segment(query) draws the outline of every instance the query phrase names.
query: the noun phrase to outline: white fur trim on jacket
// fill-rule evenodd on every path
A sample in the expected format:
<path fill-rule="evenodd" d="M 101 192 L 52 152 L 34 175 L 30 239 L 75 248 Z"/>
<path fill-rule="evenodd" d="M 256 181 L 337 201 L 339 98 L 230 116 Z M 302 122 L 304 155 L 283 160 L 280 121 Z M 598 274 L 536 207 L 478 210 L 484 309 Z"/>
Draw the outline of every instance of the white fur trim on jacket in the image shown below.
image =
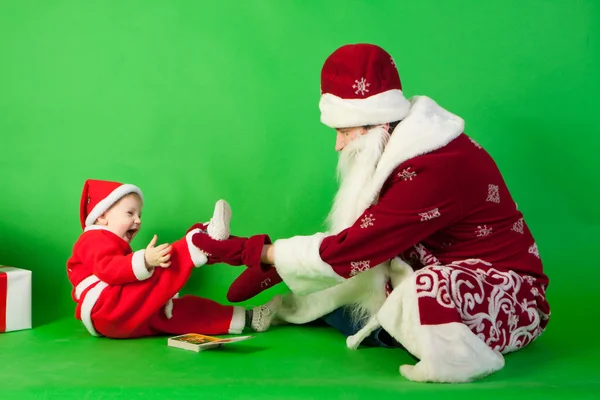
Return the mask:
<path fill-rule="evenodd" d="M 397 340 L 414 356 L 420 360 L 416 365 L 401 365 L 400 370 L 401 374 L 410 380 L 422 382 L 468 382 L 504 368 L 504 358 L 499 352 L 493 350 L 464 324 L 455 322 L 436 325 L 421 325 L 415 274 L 406 279 L 392 291 L 377 314 L 376 318 L 380 325 L 393 337 Z"/>
<path fill-rule="evenodd" d="M 82 322 L 90 334 L 94 336 L 104 336 L 96 331 L 92 321 L 91 314 L 94 306 L 99 298 L 101 293 L 108 286 L 107 282 L 99 281 L 86 294 L 83 299 L 80 310 L 80 314 Z"/>
<path fill-rule="evenodd" d="M 132 266 L 133 272 L 137 279 L 140 281 L 146 280 L 152 276 L 154 272 L 154 267 L 149 270 L 147 269 L 145 261 L 145 249 L 141 249 L 133 253 L 132 260 Z"/>
<path fill-rule="evenodd" d="M 284 294 L 282 303 L 276 316 L 286 322 L 296 324 L 304 324 L 315 320 L 343 306 L 353 304 L 353 315 L 362 317 L 374 315 L 386 299 L 385 287 L 388 276 L 386 264 L 381 264 L 340 283 L 334 283 L 334 286 L 324 289 L 301 295 L 291 292 Z M 316 287 L 311 285 L 309 291 Z"/>
<path fill-rule="evenodd" d="M 443 147 L 459 136 L 464 131 L 464 120 L 456 115 L 447 111 L 430 98 L 425 96 L 415 96 L 409 100 L 411 105 L 410 111 L 404 120 L 396 126 L 377 165 L 376 169 L 370 184 L 366 187 L 358 204 L 363 211 L 373 204 L 385 182 L 393 171 L 402 163 L 420 155 L 426 154 Z"/>
<path fill-rule="evenodd" d="M 100 279 L 94 275 L 91 275 L 84 279 L 76 286 L 75 291 L 75 299 L 78 301 L 80 298 L 82 293 L 88 288 L 94 284 L 100 281 Z"/>
<path fill-rule="evenodd" d="M 410 108 L 410 103 L 404 96 L 401 90 L 397 89 L 387 91 L 377 94 L 364 99 L 344 99 L 329 93 L 322 94 L 319 104 L 321 114 L 321 122 L 330 127 L 335 128 L 339 128 L 381 124 L 401 120 L 406 116 Z"/>
<path fill-rule="evenodd" d="M 197 228 L 192 230 L 186 234 L 186 243 L 189 251 L 190 257 L 195 267 L 199 267 L 204 265 L 208 262 L 208 258 L 206 254 L 205 254 L 193 244 L 192 239 L 193 235 L 197 233 L 203 231 L 199 228 Z"/>
<path fill-rule="evenodd" d="M 96 220 L 114 204 L 123 197 L 128 194 L 135 193 L 139 196 L 143 204 L 143 196 L 142 192 L 140 188 L 134 185 L 130 184 L 123 184 L 115 189 L 106 197 L 96 204 L 96 205 L 90 212 L 86 218 L 85 223 L 87 227 L 94 224 Z"/>
<path fill-rule="evenodd" d="M 291 290 L 297 294 L 301 294 L 312 292 L 330 287 L 345 281 L 346 279 L 335 273 L 331 266 L 323 261 L 320 256 L 319 250 L 321 242 L 327 236 L 321 232 L 311 236 L 297 236 L 287 239 L 281 239 L 274 242 L 274 263 L 280 276 Z"/>

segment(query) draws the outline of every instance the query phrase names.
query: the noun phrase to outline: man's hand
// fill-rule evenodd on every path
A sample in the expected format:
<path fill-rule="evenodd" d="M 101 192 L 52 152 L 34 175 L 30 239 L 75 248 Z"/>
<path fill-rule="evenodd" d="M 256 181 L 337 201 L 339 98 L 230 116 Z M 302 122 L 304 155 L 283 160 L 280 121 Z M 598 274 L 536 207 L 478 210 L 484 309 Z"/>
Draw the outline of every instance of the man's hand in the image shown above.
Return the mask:
<path fill-rule="evenodd" d="M 169 260 L 171 255 L 170 254 L 172 247 L 167 243 L 162 244 L 156 247 L 155 246 L 157 239 L 157 235 L 154 235 L 151 241 L 146 248 L 144 257 L 145 259 L 146 267 L 149 271 L 152 268 L 160 266 L 160 267 L 165 268 L 169 267 L 171 263 Z"/>

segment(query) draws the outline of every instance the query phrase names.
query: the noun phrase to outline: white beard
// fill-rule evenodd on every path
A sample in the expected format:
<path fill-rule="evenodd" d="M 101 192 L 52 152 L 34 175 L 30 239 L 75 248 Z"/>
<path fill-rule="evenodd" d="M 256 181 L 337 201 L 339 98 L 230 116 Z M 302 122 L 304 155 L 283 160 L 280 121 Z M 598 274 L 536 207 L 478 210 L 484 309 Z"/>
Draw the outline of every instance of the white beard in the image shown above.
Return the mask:
<path fill-rule="evenodd" d="M 353 225 L 359 216 L 370 206 L 368 198 L 360 194 L 369 187 L 381 156 L 390 137 L 389 133 L 383 127 L 375 127 L 365 134 L 353 140 L 340 153 L 338 165 L 338 178 L 340 182 L 340 187 L 335 197 L 333 206 L 328 217 L 329 233 L 336 234 Z M 345 309 L 349 314 L 352 322 L 361 326 L 378 310 L 385 299 L 384 288 L 388 273 L 380 267 L 375 267 L 352 278 L 335 289 L 338 297 L 352 299 L 351 303 L 346 303 Z"/>
<path fill-rule="evenodd" d="M 340 187 L 335 197 L 332 208 L 327 219 L 329 233 L 336 234 L 352 225 L 370 204 L 363 204 L 361 193 L 369 184 L 374 174 L 379 160 L 390 137 L 389 133 L 382 127 L 378 126 L 352 141 L 340 152 L 338 164 L 338 179 L 340 183 Z"/>

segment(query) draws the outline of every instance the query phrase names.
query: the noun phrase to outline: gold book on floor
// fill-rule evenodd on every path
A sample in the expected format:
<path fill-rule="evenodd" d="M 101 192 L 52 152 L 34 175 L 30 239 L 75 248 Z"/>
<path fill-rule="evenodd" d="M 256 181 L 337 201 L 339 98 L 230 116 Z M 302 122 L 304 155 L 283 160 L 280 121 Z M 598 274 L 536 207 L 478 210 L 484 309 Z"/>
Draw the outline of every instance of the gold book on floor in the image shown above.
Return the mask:
<path fill-rule="evenodd" d="M 211 349 L 218 348 L 226 344 L 243 341 L 253 338 L 254 336 L 250 335 L 225 338 L 221 338 L 192 333 L 172 337 L 168 339 L 168 346 L 196 352 Z"/>

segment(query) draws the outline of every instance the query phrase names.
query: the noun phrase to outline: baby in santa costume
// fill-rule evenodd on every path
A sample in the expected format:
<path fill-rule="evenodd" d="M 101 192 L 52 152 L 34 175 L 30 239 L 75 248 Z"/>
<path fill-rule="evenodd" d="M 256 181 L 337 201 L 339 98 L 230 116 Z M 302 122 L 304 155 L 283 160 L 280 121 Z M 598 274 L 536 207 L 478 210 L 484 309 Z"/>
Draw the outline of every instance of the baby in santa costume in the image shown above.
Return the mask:
<path fill-rule="evenodd" d="M 265 305 L 248 309 L 243 307 L 220 304 L 212 300 L 192 295 L 178 297 L 178 293 L 189 279 L 194 268 L 221 261 L 194 246 L 193 239 L 197 236 L 205 236 L 213 240 L 223 240 L 229 238 L 229 223 L 231 216 L 229 205 L 223 200 L 217 201 L 212 219 L 208 224 L 197 224 L 191 227 L 183 238 L 171 244 L 156 245 L 156 234 L 146 248 L 133 252 L 130 243 L 141 227 L 141 214 L 143 203 L 143 193 L 136 185 L 100 180 L 87 180 L 84 185 L 80 206 L 80 217 L 83 231 L 73 248 L 73 252 L 67 263 L 68 277 L 73 287 L 72 296 L 77 305 L 76 318 L 82 321 L 91 335 L 115 338 L 130 338 L 168 334 L 176 335 L 194 332 L 211 335 L 226 334 L 239 334 L 247 327 L 259 332 L 267 330 L 281 300 L 278 295 Z M 243 250 L 239 257 L 250 264 L 255 262 L 252 257 L 260 259 L 260 254 L 255 255 Z"/>

